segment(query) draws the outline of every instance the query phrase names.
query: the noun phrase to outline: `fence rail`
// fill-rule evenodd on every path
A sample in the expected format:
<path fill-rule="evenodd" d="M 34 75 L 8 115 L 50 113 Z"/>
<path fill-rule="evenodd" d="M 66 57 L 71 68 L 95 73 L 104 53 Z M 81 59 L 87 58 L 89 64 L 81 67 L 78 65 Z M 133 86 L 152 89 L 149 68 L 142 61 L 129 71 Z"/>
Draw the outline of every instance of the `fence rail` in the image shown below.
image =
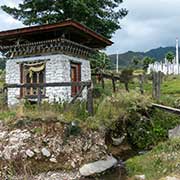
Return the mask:
<path fill-rule="evenodd" d="M 180 109 L 175 108 L 163 105 L 154 103 L 152 103 L 152 107 L 160 109 L 174 114 L 180 115 Z"/>
<path fill-rule="evenodd" d="M 71 102 L 72 103 L 74 103 L 77 98 L 80 97 L 82 92 L 85 87 L 87 87 L 87 110 L 91 116 L 92 114 L 93 116 L 93 103 L 92 86 L 91 88 L 92 82 L 90 81 L 82 81 L 78 82 L 62 82 L 46 83 L 42 83 L 38 84 L 34 83 L 30 84 L 31 83 L 14 84 L 5 84 L 4 89 L 4 91 L 7 91 L 9 87 L 10 88 L 37 88 L 38 90 L 37 101 L 40 106 L 42 100 L 41 93 L 41 88 L 50 87 L 71 87 L 76 86 L 81 87 L 79 91 L 73 98 Z"/>

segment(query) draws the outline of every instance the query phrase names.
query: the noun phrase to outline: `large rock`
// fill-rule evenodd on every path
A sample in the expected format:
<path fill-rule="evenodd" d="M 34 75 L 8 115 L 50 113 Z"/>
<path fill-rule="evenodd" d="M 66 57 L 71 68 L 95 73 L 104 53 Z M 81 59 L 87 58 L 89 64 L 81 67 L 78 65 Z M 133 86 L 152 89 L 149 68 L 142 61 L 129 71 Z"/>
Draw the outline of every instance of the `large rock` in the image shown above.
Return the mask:
<path fill-rule="evenodd" d="M 102 160 L 87 164 L 86 164 L 79 169 L 81 175 L 84 176 L 89 176 L 94 174 L 103 172 L 110 168 L 116 164 L 117 164 L 117 160 L 113 157 L 112 156 L 108 156 L 106 160 Z"/>
<path fill-rule="evenodd" d="M 173 129 L 169 130 L 168 134 L 169 138 L 173 138 L 180 137 L 180 125 L 178 126 Z"/>

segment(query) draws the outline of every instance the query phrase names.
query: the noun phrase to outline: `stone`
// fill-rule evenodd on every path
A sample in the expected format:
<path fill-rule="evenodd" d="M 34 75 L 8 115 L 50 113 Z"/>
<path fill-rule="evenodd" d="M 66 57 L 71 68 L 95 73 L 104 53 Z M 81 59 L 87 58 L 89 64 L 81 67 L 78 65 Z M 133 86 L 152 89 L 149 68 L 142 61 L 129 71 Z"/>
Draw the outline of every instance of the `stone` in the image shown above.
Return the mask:
<path fill-rule="evenodd" d="M 145 180 L 146 179 L 145 175 L 135 175 L 135 180 Z"/>
<path fill-rule="evenodd" d="M 35 155 L 35 153 L 29 149 L 27 150 L 26 151 L 26 155 L 31 158 Z"/>
<path fill-rule="evenodd" d="M 56 158 L 52 157 L 51 159 L 50 157 L 50 162 L 57 163 L 57 162 Z"/>
<path fill-rule="evenodd" d="M 1 132 L 0 133 L 0 141 L 2 141 L 5 137 L 6 139 L 6 137 L 8 133 L 7 131 L 3 131 Z"/>
<path fill-rule="evenodd" d="M 125 135 L 119 138 L 115 138 L 111 137 L 113 142 L 113 145 L 118 146 L 123 143 L 123 142 L 126 137 Z"/>
<path fill-rule="evenodd" d="M 106 160 L 101 160 L 91 163 L 83 165 L 79 170 L 81 175 L 84 176 L 89 176 L 94 174 L 101 173 L 112 167 L 117 164 L 117 160 L 113 157 L 112 156 L 108 156 Z"/>
<path fill-rule="evenodd" d="M 175 128 L 168 131 L 168 135 L 170 139 L 178 137 L 180 137 L 180 125 L 176 127 Z"/>
<path fill-rule="evenodd" d="M 44 156 L 49 157 L 51 156 L 51 153 L 49 152 L 50 151 L 45 148 L 41 148 L 43 149 L 41 151 Z"/>
<path fill-rule="evenodd" d="M 76 166 L 74 161 L 72 161 L 71 164 L 71 165 L 74 169 Z"/>

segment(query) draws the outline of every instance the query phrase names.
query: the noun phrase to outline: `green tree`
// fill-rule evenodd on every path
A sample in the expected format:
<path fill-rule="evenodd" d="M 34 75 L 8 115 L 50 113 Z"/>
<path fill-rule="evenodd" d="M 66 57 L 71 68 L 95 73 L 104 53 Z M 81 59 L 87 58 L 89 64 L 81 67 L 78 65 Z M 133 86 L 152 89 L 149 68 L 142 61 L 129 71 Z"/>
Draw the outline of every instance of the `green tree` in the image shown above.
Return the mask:
<path fill-rule="evenodd" d="M 15 18 L 21 21 L 26 25 L 41 24 L 54 23 L 65 20 L 69 18 L 77 21 L 86 25 L 96 32 L 101 34 L 108 38 L 110 38 L 115 31 L 120 28 L 119 20 L 127 15 L 128 11 L 123 8 L 119 8 L 119 6 L 124 0 L 23 0 L 23 2 L 19 4 L 18 8 L 12 8 L 5 5 L 1 6 L 2 10 L 3 10 Z"/>
<path fill-rule="evenodd" d="M 143 70 L 146 71 L 147 71 L 147 70 L 149 66 L 149 64 L 153 64 L 155 61 L 156 60 L 150 57 L 144 57 L 142 63 L 143 61 Z"/>
<path fill-rule="evenodd" d="M 106 53 L 100 52 L 98 53 L 97 53 L 94 55 L 93 56 L 90 60 L 91 66 L 92 71 L 97 72 L 106 70 L 111 68 L 111 62 L 109 58 Z"/>
<path fill-rule="evenodd" d="M 136 68 L 141 67 L 142 63 L 142 59 L 138 58 L 140 57 L 135 56 L 132 58 L 132 62 L 133 68 L 135 67 Z"/>
<path fill-rule="evenodd" d="M 165 56 L 168 61 L 168 62 L 172 63 L 175 57 L 173 52 L 169 51 L 166 55 L 167 56 Z"/>

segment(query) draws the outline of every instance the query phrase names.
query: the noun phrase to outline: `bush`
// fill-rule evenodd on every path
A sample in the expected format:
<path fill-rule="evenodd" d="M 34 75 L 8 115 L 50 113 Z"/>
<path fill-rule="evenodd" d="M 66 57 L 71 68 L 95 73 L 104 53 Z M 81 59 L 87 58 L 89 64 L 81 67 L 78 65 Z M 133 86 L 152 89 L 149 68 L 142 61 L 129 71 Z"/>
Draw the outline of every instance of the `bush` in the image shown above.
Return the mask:
<path fill-rule="evenodd" d="M 138 118 L 139 117 L 132 116 L 128 123 L 127 128 L 130 143 L 134 145 L 135 148 L 142 149 L 149 149 L 156 145 L 160 142 L 166 140 L 168 137 L 168 130 L 172 128 L 173 128 L 180 123 L 180 120 L 178 116 L 159 110 L 152 109 L 148 111 L 149 115 L 147 116 L 142 116 Z"/>

